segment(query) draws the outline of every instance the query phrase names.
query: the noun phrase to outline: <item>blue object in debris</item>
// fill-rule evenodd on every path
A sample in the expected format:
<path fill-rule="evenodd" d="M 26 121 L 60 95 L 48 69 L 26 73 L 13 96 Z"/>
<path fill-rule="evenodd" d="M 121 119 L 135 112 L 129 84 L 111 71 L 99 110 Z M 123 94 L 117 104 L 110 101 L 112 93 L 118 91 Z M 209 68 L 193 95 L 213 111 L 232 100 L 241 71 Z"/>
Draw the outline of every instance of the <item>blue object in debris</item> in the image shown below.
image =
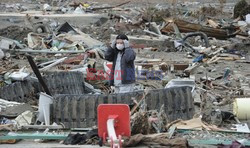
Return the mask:
<path fill-rule="evenodd" d="M 193 63 L 200 62 L 203 60 L 204 56 L 205 55 L 201 55 L 197 57 L 192 61 Z"/>
<path fill-rule="evenodd" d="M 227 81 L 228 79 L 229 81 L 231 70 L 230 72 L 230 68 L 226 68 L 224 71 L 223 79 Z"/>

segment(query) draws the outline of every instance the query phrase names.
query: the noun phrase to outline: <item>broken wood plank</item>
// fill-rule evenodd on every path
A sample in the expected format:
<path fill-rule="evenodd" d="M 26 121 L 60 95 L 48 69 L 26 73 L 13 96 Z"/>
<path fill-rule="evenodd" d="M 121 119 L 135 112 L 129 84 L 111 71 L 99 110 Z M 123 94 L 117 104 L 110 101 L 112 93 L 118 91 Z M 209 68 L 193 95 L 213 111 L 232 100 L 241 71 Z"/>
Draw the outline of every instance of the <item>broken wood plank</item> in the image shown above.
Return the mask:
<path fill-rule="evenodd" d="M 231 61 L 239 60 L 239 58 L 231 57 L 218 57 L 216 56 L 214 57 L 207 62 L 207 64 L 211 64 L 216 62 L 220 60 Z"/>
<path fill-rule="evenodd" d="M 229 57 L 237 60 L 241 58 L 240 57 L 239 55 L 224 53 L 223 53 L 218 56 L 223 57 Z"/>
<path fill-rule="evenodd" d="M 46 66 L 38 70 L 42 71 L 45 71 L 56 65 L 62 63 L 65 59 L 66 61 L 67 57 L 63 57 L 63 58 L 57 60 L 49 65 Z"/>
<path fill-rule="evenodd" d="M 174 22 L 172 22 L 172 26 L 174 29 L 175 33 L 177 36 L 177 37 L 181 39 L 182 37 L 182 36 L 178 27 Z"/>
<path fill-rule="evenodd" d="M 205 26 L 199 25 L 201 24 L 196 24 L 181 20 L 177 19 L 173 20 L 165 20 L 167 23 L 167 25 L 161 30 L 163 33 L 174 32 L 176 31 L 172 25 L 174 22 L 178 28 L 179 28 L 180 32 L 185 32 L 183 33 L 191 32 L 195 32 L 200 31 L 198 32 L 203 32 L 208 35 L 206 36 L 213 37 L 220 39 L 226 39 L 232 37 L 236 35 L 248 36 L 248 34 L 247 33 L 237 32 L 232 34 L 228 34 L 228 31 L 225 29 L 219 29 Z"/>
<path fill-rule="evenodd" d="M 7 130 L 12 131 L 14 129 L 14 125 L 12 124 L 3 124 L 5 125 L 0 125 L 0 131 L 3 130 Z"/>
<path fill-rule="evenodd" d="M 219 27 L 218 23 L 217 23 L 211 19 L 207 19 L 207 22 L 210 23 L 208 24 L 214 28 L 219 28 Z"/>
<path fill-rule="evenodd" d="M 224 48 L 220 48 L 215 51 L 209 54 L 208 56 L 214 56 L 218 54 L 219 53 L 224 50 Z"/>
<path fill-rule="evenodd" d="M 131 2 L 129 1 L 125 2 L 124 2 L 115 6 L 101 7 L 92 8 L 91 10 L 93 11 L 107 9 L 111 9 L 119 7 L 129 3 Z"/>
<path fill-rule="evenodd" d="M 130 36 L 128 35 L 129 40 L 130 44 L 142 44 L 146 47 L 153 47 L 166 46 L 170 48 L 175 46 L 174 45 L 173 41 L 166 40 L 166 38 L 153 37 L 145 35 L 137 36 Z M 116 40 L 117 35 L 115 34 L 111 34 L 110 40 L 113 41 L 115 38 Z"/>
<path fill-rule="evenodd" d="M 176 129 L 176 126 L 174 125 L 170 127 L 168 132 L 169 136 L 168 138 L 171 139 Z"/>
<path fill-rule="evenodd" d="M 140 59 L 133 61 L 136 63 L 154 63 L 152 62 L 158 63 L 164 61 L 161 59 Z"/>
<path fill-rule="evenodd" d="M 197 63 L 196 63 L 191 66 L 185 69 L 184 72 L 188 74 L 193 74 L 194 72 L 201 64 Z"/>
<path fill-rule="evenodd" d="M 18 142 L 19 141 L 21 140 L 9 139 L 11 140 L 0 140 L 0 144 L 14 144 Z"/>
<path fill-rule="evenodd" d="M 149 90 L 147 89 L 145 89 L 142 97 L 138 103 L 139 104 L 137 104 L 131 109 L 130 114 L 131 115 L 133 115 L 136 110 L 140 105 L 145 98 L 149 92 Z"/>
<path fill-rule="evenodd" d="M 218 61 L 218 55 L 213 56 L 211 59 L 210 59 L 205 62 L 208 64 L 214 63 L 215 60 L 215 62 Z"/>
<path fill-rule="evenodd" d="M 245 36 L 240 35 L 236 35 L 236 38 L 244 40 L 246 40 L 250 38 Z"/>

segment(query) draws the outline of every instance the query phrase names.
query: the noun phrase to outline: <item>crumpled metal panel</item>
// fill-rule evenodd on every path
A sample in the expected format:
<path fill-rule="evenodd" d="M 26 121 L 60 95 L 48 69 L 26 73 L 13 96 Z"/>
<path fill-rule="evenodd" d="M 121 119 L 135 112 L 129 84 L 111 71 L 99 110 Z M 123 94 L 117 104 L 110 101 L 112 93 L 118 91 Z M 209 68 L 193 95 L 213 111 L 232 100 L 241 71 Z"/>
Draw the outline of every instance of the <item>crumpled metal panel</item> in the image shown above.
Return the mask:
<path fill-rule="evenodd" d="M 51 72 L 44 76 L 44 79 L 48 87 L 52 94 L 52 95 L 59 94 L 84 94 L 84 77 L 82 73 L 78 72 Z"/>
<path fill-rule="evenodd" d="M 54 99 L 51 115 L 52 115 L 52 121 L 58 123 L 62 123 L 68 128 L 81 128 L 90 127 L 96 125 L 97 121 L 97 108 L 99 104 L 115 103 L 122 103 L 131 105 L 133 102 L 131 98 L 134 97 L 137 99 L 141 98 L 143 94 L 143 91 L 137 91 L 135 92 L 118 94 L 102 95 L 74 95 L 64 94 L 55 96 Z M 193 100 L 190 87 L 181 87 L 177 88 L 172 88 L 164 89 L 150 90 L 148 95 L 146 96 L 145 101 L 147 105 L 147 110 L 160 110 L 160 108 L 164 103 L 164 110 L 168 117 L 169 122 L 173 121 L 177 119 L 191 119 L 194 114 L 194 107 Z"/>
<path fill-rule="evenodd" d="M 36 95 L 35 94 L 39 91 L 34 87 L 33 86 L 34 82 L 25 80 L 27 81 L 25 81 L 12 83 L 12 84 L 5 86 L 1 88 L 0 89 L 0 98 L 3 99 L 11 101 L 21 102 L 25 102 L 25 103 L 29 102 L 34 99 Z"/>
<path fill-rule="evenodd" d="M 82 73 L 78 72 L 49 72 L 51 73 L 47 73 L 47 75 L 43 76 L 44 80 L 52 94 L 52 95 L 59 94 L 84 94 L 85 89 L 84 86 L 84 78 Z M 32 100 L 35 100 L 38 95 L 36 94 L 43 91 L 38 81 L 26 80 L 24 81 L 16 82 L 6 86 L 0 88 L 0 98 L 11 101 L 22 102 L 28 103 Z"/>

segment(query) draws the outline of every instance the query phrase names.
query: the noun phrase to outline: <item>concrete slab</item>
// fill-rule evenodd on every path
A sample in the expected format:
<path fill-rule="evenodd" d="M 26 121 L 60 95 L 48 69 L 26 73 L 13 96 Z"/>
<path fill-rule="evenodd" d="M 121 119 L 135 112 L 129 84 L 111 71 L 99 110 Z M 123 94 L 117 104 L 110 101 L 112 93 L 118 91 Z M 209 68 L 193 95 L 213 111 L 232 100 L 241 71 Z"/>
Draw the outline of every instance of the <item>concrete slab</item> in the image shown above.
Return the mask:
<path fill-rule="evenodd" d="M 133 46 L 134 44 L 137 45 L 144 45 L 144 47 L 158 47 L 164 49 L 167 47 L 167 48 L 171 49 L 175 46 L 174 45 L 173 41 L 168 40 L 163 38 L 154 37 L 146 36 L 128 36 L 130 42 Z M 112 42 L 116 37 L 118 35 L 112 34 L 110 39 L 111 39 Z"/>

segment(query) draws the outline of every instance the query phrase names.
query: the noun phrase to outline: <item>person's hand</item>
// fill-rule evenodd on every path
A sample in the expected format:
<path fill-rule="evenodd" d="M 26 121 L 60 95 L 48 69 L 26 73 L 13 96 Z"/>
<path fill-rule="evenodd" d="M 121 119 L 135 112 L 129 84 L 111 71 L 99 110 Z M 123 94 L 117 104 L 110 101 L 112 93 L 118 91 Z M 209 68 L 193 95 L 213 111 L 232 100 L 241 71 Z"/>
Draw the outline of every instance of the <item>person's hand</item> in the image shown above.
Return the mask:
<path fill-rule="evenodd" d="M 88 57 L 92 58 L 96 58 L 96 52 L 93 50 L 89 50 L 87 53 Z"/>
<path fill-rule="evenodd" d="M 111 46 L 114 50 L 116 47 L 116 40 L 114 39 L 111 44 Z"/>
<path fill-rule="evenodd" d="M 124 44 L 124 48 L 126 48 L 130 47 L 130 45 L 128 40 L 123 40 Z"/>

